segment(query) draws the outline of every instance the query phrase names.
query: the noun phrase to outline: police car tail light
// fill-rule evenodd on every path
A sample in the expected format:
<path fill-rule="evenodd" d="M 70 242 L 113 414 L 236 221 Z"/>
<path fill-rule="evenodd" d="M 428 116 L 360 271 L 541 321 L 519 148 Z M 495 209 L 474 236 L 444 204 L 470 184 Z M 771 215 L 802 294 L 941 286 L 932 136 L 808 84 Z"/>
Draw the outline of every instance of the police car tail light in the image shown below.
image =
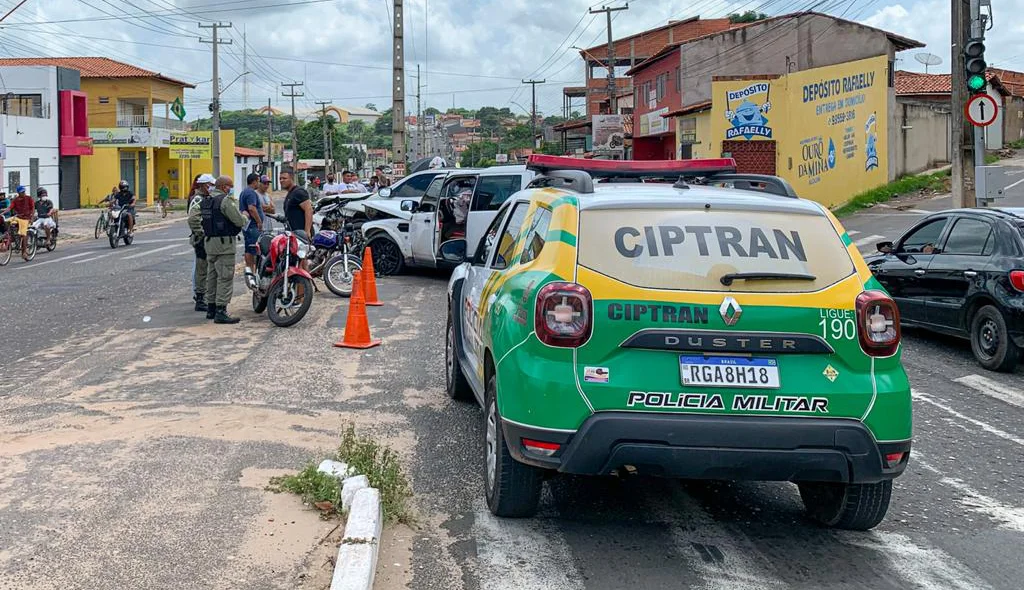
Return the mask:
<path fill-rule="evenodd" d="M 560 448 L 561 444 L 523 438 L 522 443 L 525 449 L 529 452 L 549 457 L 557 453 Z"/>
<path fill-rule="evenodd" d="M 891 469 L 899 465 L 903 459 L 906 453 L 900 452 L 895 453 L 889 453 L 885 455 L 885 459 L 886 467 Z"/>
<path fill-rule="evenodd" d="M 1024 292 L 1024 270 L 1014 270 L 1009 273 L 1010 283 L 1016 290 L 1020 292 Z"/>
<path fill-rule="evenodd" d="M 870 356 L 881 357 L 890 356 L 896 352 L 900 342 L 901 334 L 898 308 L 894 301 L 885 294 L 879 291 L 864 291 L 856 298 L 856 311 L 859 325 L 858 330 L 860 342 L 863 350 Z"/>
<path fill-rule="evenodd" d="M 535 313 L 535 330 L 539 340 L 550 346 L 574 348 L 580 346 L 589 339 L 592 331 L 592 298 L 590 292 L 584 287 L 575 283 L 555 282 L 545 286 L 538 292 Z"/>

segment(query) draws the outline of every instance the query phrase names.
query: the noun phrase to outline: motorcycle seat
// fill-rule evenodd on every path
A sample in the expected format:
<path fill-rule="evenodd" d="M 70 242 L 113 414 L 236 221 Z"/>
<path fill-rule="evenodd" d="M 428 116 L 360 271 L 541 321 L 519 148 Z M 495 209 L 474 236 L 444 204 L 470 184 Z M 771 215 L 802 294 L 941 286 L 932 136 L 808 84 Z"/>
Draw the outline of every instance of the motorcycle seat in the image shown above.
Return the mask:
<path fill-rule="evenodd" d="M 273 236 L 273 235 L 266 233 L 260 235 L 257 243 L 260 253 L 266 255 L 270 250 L 270 246 Z"/>

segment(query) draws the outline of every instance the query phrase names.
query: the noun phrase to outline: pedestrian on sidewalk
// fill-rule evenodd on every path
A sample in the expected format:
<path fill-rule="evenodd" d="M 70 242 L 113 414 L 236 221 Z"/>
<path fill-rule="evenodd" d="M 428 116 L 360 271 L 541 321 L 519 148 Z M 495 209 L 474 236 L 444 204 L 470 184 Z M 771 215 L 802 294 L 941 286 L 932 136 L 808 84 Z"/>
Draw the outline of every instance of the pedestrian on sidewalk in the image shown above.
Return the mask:
<path fill-rule="evenodd" d="M 160 207 L 162 212 L 162 217 L 166 218 L 168 211 L 170 194 L 169 189 L 164 182 L 161 182 L 160 189 L 159 187 L 158 195 L 160 203 Z"/>
<path fill-rule="evenodd" d="M 241 193 L 239 199 L 240 209 L 244 217 L 248 220 L 243 231 L 244 243 L 244 256 L 246 265 L 256 273 L 257 242 L 263 230 L 265 219 L 265 215 L 262 209 L 259 196 L 256 191 L 260 183 L 260 175 L 251 172 L 247 177 L 247 186 Z"/>
<path fill-rule="evenodd" d="M 234 196 L 234 184 L 232 179 L 225 175 L 217 178 L 214 189 L 202 199 L 200 206 L 203 230 L 205 237 L 204 243 L 207 259 L 207 318 L 218 324 L 235 324 L 239 322 L 238 318 L 228 315 L 227 308 L 232 296 L 235 260 L 236 238 L 246 223 L 246 219 L 242 215 L 238 201 Z"/>
<path fill-rule="evenodd" d="M 265 213 L 264 226 L 268 230 L 273 228 L 273 221 L 266 215 L 272 215 L 276 214 L 276 209 L 270 194 L 271 190 L 271 178 L 265 174 L 260 177 L 260 186 L 256 189 L 260 200 L 262 211 Z"/>
<path fill-rule="evenodd" d="M 208 195 L 210 187 L 214 184 L 215 180 L 210 174 L 200 174 L 195 177 L 189 195 L 189 202 L 187 210 L 189 227 L 191 231 L 190 238 L 190 244 L 193 248 L 195 253 L 193 266 L 192 279 L 196 312 L 208 312 L 208 304 L 205 296 L 208 270 L 200 206 L 203 197 Z"/>

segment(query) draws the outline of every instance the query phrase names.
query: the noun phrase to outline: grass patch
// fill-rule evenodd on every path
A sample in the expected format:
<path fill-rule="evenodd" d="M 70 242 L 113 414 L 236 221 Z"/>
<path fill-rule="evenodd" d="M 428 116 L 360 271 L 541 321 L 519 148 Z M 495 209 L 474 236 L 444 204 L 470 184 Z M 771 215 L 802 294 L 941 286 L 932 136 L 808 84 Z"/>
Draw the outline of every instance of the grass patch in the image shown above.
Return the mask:
<path fill-rule="evenodd" d="M 985 154 L 985 164 L 988 165 L 995 164 L 1001 160 L 1000 156 L 993 154 Z"/>
<path fill-rule="evenodd" d="M 349 425 L 342 433 L 340 445 L 334 454 L 325 458 L 346 463 L 354 473 L 367 476 L 371 487 L 379 489 L 385 521 L 412 524 L 413 514 L 408 502 L 412 495 L 411 488 L 399 462 L 398 453 L 368 437 L 357 434 L 354 425 Z M 289 492 L 299 495 L 305 503 L 318 508 L 326 516 L 340 515 L 342 511 L 339 482 L 334 476 L 317 471 L 317 464 L 309 463 L 298 474 L 272 478 L 266 489 L 273 492 Z"/>
<path fill-rule="evenodd" d="M 1024 149 L 1024 139 L 1022 139 L 1009 143 L 1008 145 L 1011 149 L 1020 150 Z"/>
<path fill-rule="evenodd" d="M 948 180 L 951 172 L 947 170 L 930 174 L 905 176 L 889 184 L 869 190 L 854 196 L 851 200 L 833 211 L 837 217 L 845 216 L 878 203 L 882 203 L 899 196 L 923 191 L 944 192 L 948 190 Z"/>

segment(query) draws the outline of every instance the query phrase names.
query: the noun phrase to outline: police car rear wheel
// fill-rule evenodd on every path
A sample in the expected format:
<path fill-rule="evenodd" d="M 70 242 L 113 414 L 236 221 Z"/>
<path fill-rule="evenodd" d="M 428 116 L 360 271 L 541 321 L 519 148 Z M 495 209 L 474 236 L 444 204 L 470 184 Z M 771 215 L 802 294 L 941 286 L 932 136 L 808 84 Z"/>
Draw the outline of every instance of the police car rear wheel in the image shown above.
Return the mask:
<path fill-rule="evenodd" d="M 472 396 L 469 384 L 462 371 L 458 353 L 453 320 L 450 312 L 447 320 L 446 343 L 446 390 L 449 397 L 455 400 L 469 400 Z"/>
<path fill-rule="evenodd" d="M 800 494 L 809 515 L 814 520 L 828 527 L 850 530 L 866 531 L 872 529 L 884 519 L 889 506 L 892 490 L 892 481 L 888 480 L 874 484 L 852 484 L 808 482 L 798 484 Z"/>
<path fill-rule="evenodd" d="M 517 462 L 511 455 L 504 438 L 495 398 L 496 385 L 494 375 L 490 375 L 487 382 L 485 438 L 485 475 L 487 503 L 490 510 L 495 516 L 516 518 L 531 517 L 537 512 L 542 486 L 542 472 L 537 468 Z"/>

